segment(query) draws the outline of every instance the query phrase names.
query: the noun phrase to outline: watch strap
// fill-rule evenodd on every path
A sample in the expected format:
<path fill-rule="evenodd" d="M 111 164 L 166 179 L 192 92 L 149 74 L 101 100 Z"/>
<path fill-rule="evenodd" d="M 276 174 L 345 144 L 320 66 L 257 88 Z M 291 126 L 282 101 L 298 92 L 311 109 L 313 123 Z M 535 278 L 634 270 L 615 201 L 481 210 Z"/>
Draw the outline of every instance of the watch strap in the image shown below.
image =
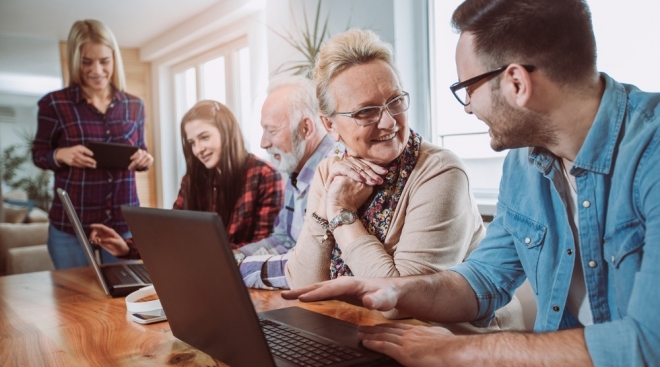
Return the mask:
<path fill-rule="evenodd" d="M 324 242 L 330 238 L 334 236 L 333 235 L 329 228 L 329 223 L 326 219 L 322 218 L 319 216 L 314 212 L 312 214 L 312 218 L 325 229 L 325 234 L 322 239 L 323 243 Z"/>
<path fill-rule="evenodd" d="M 324 219 L 319 216 L 314 212 L 312 214 L 312 218 L 318 223 L 326 229 L 326 230 L 329 229 L 329 224 L 328 220 Z"/>

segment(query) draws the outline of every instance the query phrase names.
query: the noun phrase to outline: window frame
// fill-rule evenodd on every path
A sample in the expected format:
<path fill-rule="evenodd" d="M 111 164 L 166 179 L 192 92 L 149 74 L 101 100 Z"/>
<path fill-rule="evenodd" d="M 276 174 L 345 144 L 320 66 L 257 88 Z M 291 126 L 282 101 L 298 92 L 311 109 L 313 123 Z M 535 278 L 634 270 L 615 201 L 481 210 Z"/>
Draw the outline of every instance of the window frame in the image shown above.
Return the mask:
<path fill-rule="evenodd" d="M 208 98 L 204 97 L 204 85 L 205 81 L 203 64 L 223 56 L 225 60 L 225 84 L 226 106 L 232 111 L 244 132 L 247 127 L 243 125 L 249 122 L 249 116 L 243 117 L 241 96 L 245 94 L 242 90 L 239 71 L 245 66 L 240 66 L 239 52 L 248 47 L 248 55 L 250 45 L 247 35 L 242 35 L 203 52 L 194 55 L 172 65 L 170 71 L 170 80 L 174 88 L 172 98 L 175 121 L 173 128 L 176 141 L 180 142 L 182 138 L 180 130 L 180 121 L 187 110 L 181 102 L 185 96 L 180 89 L 176 88 L 178 76 L 189 69 L 193 68 L 195 73 L 195 102 Z M 181 149 L 177 149 L 176 158 L 176 170 L 177 182 L 180 182 L 186 171 L 185 158 Z M 250 70 L 250 64 L 246 66 Z M 253 101 L 247 101 L 251 105 Z"/>

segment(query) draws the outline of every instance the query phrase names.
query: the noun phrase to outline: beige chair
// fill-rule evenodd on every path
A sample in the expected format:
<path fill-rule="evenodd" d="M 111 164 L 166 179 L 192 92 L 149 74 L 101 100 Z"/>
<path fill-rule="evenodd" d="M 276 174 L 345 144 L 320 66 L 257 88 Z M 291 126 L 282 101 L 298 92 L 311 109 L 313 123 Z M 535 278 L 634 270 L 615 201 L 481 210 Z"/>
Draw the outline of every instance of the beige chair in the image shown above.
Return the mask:
<path fill-rule="evenodd" d="M 37 208 L 32 209 L 28 215 L 26 208 L 16 207 L 4 204 L 2 190 L 0 186 L 0 275 L 6 275 L 49 270 L 55 270 L 46 246 L 48 234 L 48 218 L 45 212 Z M 21 192 L 12 192 L 12 198 L 16 200 L 26 200 L 28 196 Z"/>
<path fill-rule="evenodd" d="M 20 224 L 6 223 L 0 223 L 0 275 L 8 275 L 39 271 L 51 270 L 55 269 L 46 246 L 49 225 L 46 221 L 39 223 L 24 223 Z"/>

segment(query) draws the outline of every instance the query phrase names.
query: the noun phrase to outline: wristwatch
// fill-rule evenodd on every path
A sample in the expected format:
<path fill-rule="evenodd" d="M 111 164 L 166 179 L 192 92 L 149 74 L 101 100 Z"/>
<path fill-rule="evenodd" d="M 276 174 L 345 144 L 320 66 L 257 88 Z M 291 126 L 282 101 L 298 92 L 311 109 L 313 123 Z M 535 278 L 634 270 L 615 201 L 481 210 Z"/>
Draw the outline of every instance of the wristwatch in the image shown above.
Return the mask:
<path fill-rule="evenodd" d="M 337 226 L 338 227 L 340 225 L 353 223 L 357 218 L 357 214 L 354 212 L 346 209 L 342 209 L 338 215 L 332 219 L 329 223 L 329 231 L 333 232 Z"/>

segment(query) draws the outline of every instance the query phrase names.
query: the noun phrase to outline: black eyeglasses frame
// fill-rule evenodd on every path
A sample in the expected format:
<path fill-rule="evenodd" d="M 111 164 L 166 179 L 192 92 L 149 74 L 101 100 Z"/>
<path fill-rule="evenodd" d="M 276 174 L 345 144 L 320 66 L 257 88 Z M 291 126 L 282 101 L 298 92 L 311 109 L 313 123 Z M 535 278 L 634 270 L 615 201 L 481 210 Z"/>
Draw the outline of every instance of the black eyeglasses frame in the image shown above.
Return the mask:
<path fill-rule="evenodd" d="M 457 94 L 456 92 L 464 88 L 466 88 L 486 78 L 493 77 L 498 74 L 506 70 L 511 64 L 506 64 L 508 65 L 503 66 L 461 82 L 457 82 L 451 85 L 450 89 L 456 99 L 464 106 L 468 106 L 471 102 L 464 103 Z M 532 65 L 521 65 L 529 72 L 535 71 L 535 67 Z M 466 95 L 470 96 L 469 92 L 470 91 L 466 90 Z"/>

